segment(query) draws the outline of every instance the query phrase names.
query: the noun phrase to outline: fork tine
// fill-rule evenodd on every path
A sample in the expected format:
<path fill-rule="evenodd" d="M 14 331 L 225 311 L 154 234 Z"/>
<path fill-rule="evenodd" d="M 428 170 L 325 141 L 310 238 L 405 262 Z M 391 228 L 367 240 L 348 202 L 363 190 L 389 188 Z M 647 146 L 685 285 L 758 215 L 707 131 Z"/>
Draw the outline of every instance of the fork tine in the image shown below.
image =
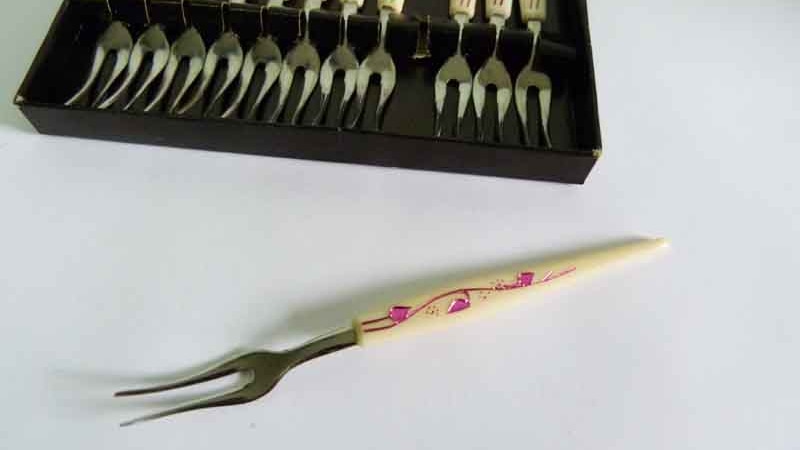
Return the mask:
<path fill-rule="evenodd" d="M 278 78 L 280 73 L 280 63 L 271 62 L 267 64 L 264 70 L 265 72 L 265 79 L 246 117 L 249 120 L 254 119 L 263 101 L 274 85 Z"/>
<path fill-rule="evenodd" d="M 104 100 L 105 96 L 126 68 L 128 65 L 131 51 L 127 49 L 120 49 L 116 50 L 115 62 L 113 67 L 111 73 L 92 104 L 92 108 L 96 108 Z"/>
<path fill-rule="evenodd" d="M 312 125 L 317 126 L 323 125 L 325 121 L 326 113 L 329 105 L 330 99 L 330 95 L 324 92 L 321 92 L 320 108 L 317 114 L 312 123 Z"/>
<path fill-rule="evenodd" d="M 253 83 L 256 71 L 261 61 L 257 60 L 255 55 L 257 50 L 254 48 L 249 51 L 246 57 L 239 75 L 240 83 L 237 93 L 228 109 L 222 117 L 227 118 L 232 117 L 237 114 L 249 91 Z M 267 60 L 264 64 L 263 70 L 267 78 L 264 82 L 268 90 L 269 77 L 268 73 L 271 62 Z M 259 91 L 259 96 L 256 100 L 251 109 L 257 109 L 263 96 Z M 248 113 L 245 118 L 250 119 L 250 113 Z"/>
<path fill-rule="evenodd" d="M 293 365 L 290 360 L 274 361 L 276 372 L 263 371 L 263 367 L 259 368 L 259 362 L 263 363 L 264 353 L 249 353 L 232 359 L 193 377 L 186 378 L 177 382 L 149 388 L 117 392 L 114 397 L 125 397 L 143 395 L 162 392 L 185 387 L 210 381 L 234 374 L 247 372 L 252 375 L 245 385 L 227 393 L 178 406 L 174 408 L 141 417 L 121 423 L 123 427 L 196 410 L 218 407 L 237 405 L 251 402 L 268 394 L 277 384 L 283 376 Z M 277 357 L 277 353 L 271 355 Z"/>
<path fill-rule="evenodd" d="M 220 396 L 185 404 L 177 407 L 160 412 L 147 415 L 123 422 L 119 426 L 124 427 L 155 420 L 183 413 L 204 409 L 227 406 L 237 405 L 247 403 L 254 399 L 248 394 L 249 386 L 243 388 Z"/>
<path fill-rule="evenodd" d="M 134 95 L 128 102 L 124 108 L 126 110 L 130 109 L 141 97 L 145 95 L 159 75 L 162 73 L 168 62 L 168 54 L 161 52 L 159 53 L 155 53 L 153 57 L 153 67 L 149 72 L 147 77 Z"/>
<path fill-rule="evenodd" d="M 142 65 L 145 54 L 141 46 L 138 42 L 131 53 L 127 67 L 127 72 L 121 84 L 117 87 L 115 91 L 101 102 L 96 105 L 97 109 L 107 109 L 113 105 L 128 89 L 136 77 Z"/>
<path fill-rule="evenodd" d="M 206 108 L 203 114 L 206 116 L 210 115 L 212 111 L 231 85 L 235 82 L 242 66 L 242 61 L 235 62 L 229 60 L 228 63 L 225 79 L 223 84 L 214 94 L 211 101 Z"/>
<path fill-rule="evenodd" d="M 527 99 L 527 87 L 521 83 L 522 77 L 520 77 L 517 82 L 515 93 L 516 106 L 522 130 L 523 144 L 529 146 L 531 142 L 530 132 L 528 128 Z"/>
<path fill-rule="evenodd" d="M 107 52 L 103 47 L 98 45 L 95 50 L 95 54 L 89 74 L 83 85 L 77 93 L 64 104 L 67 106 L 73 106 L 83 99 L 89 92 L 99 76 L 103 65 L 107 56 Z"/>
<path fill-rule="evenodd" d="M 435 93 L 434 98 L 436 114 L 435 115 L 435 125 L 434 125 L 436 137 L 440 137 L 443 133 L 441 121 L 447 94 L 447 84 L 443 81 L 437 79 L 435 83 Z"/>
<path fill-rule="evenodd" d="M 457 121 L 455 132 L 455 136 L 459 138 L 462 123 L 471 100 L 472 87 L 470 82 L 462 82 L 459 86 L 459 97 Z"/>
<path fill-rule="evenodd" d="M 473 93 L 472 97 L 476 115 L 476 123 L 478 140 L 483 141 L 485 136 L 484 134 L 483 113 L 485 105 L 485 89 L 477 80 L 480 75 L 480 71 L 476 76 L 476 81 L 473 85 Z"/>
<path fill-rule="evenodd" d="M 319 112 L 312 123 L 316 126 L 322 124 L 326 115 L 334 80 L 335 73 L 334 73 L 330 56 L 324 62 L 320 70 L 319 81 L 321 97 Z"/>
<path fill-rule="evenodd" d="M 357 79 L 357 70 L 349 70 L 345 72 L 344 81 L 344 92 L 340 103 L 338 123 L 342 123 L 344 120 L 344 116 L 347 108 L 352 98 L 355 91 Z"/>
<path fill-rule="evenodd" d="M 497 112 L 498 116 L 497 137 L 497 142 L 503 142 L 504 138 L 504 122 L 510 107 L 511 99 L 511 90 L 506 88 L 507 89 L 498 89 L 497 94 Z"/>
<path fill-rule="evenodd" d="M 541 122 L 545 144 L 549 149 L 553 146 L 550 132 L 549 123 L 550 114 L 552 98 L 552 93 L 551 89 L 540 89 L 539 98 Z"/>
<path fill-rule="evenodd" d="M 246 373 L 250 376 L 246 383 L 236 389 L 220 395 L 181 405 L 165 411 L 144 416 L 122 423 L 121 427 L 200 409 L 244 404 L 260 399 L 272 391 L 280 381 L 290 370 L 299 365 L 325 355 L 357 345 L 357 337 L 353 328 L 346 328 L 322 336 L 293 349 L 280 352 L 257 351 L 238 356 L 200 374 L 172 383 L 149 388 L 117 392 L 114 397 L 127 397 L 161 392 L 180 388 L 213 380 L 235 373 Z"/>
<path fill-rule="evenodd" d="M 176 115 L 183 115 L 193 108 L 196 104 L 201 103 L 206 92 L 213 79 L 215 73 L 219 62 L 219 56 L 213 52 L 209 52 L 205 59 L 200 77 L 200 84 L 190 99 L 186 104 L 175 111 Z M 176 97 L 175 105 L 178 106 L 178 100 Z M 185 84 L 184 87 L 188 88 L 189 84 Z"/>
<path fill-rule="evenodd" d="M 284 59 L 278 81 L 279 85 L 279 96 L 278 103 L 270 118 L 270 122 L 275 123 L 279 120 L 285 108 L 294 79 L 295 74 L 293 69 L 290 65 L 288 59 Z"/>
<path fill-rule="evenodd" d="M 144 112 L 149 112 L 157 107 L 169 90 L 176 75 L 180 64 L 180 59 L 175 55 L 171 53 L 168 58 L 167 64 L 163 72 L 162 78 L 155 95 L 153 97 L 144 109 Z"/>
<path fill-rule="evenodd" d="M 147 388 L 128 390 L 115 393 L 114 397 L 126 397 L 153 394 L 182 388 L 210 381 L 228 376 L 241 371 L 247 370 L 248 366 L 244 363 L 248 360 L 248 355 L 244 355 L 232 359 L 205 371 L 197 375 L 180 380 L 175 382 Z"/>
<path fill-rule="evenodd" d="M 375 127 L 376 131 L 381 131 L 384 112 L 387 104 L 393 93 L 396 86 L 396 70 L 393 60 L 391 63 L 390 69 L 385 71 L 380 74 L 381 79 L 380 86 L 381 88 L 376 113 L 376 120 Z"/>
<path fill-rule="evenodd" d="M 189 91 L 192 85 L 194 85 L 196 80 L 200 77 L 204 69 L 204 59 L 190 59 L 189 64 L 188 72 L 182 83 L 178 92 L 168 110 L 170 114 L 174 114 L 179 107 L 184 98 Z"/>
<path fill-rule="evenodd" d="M 353 129 L 358 127 L 364 110 L 369 83 L 372 73 L 366 66 L 364 62 L 362 62 L 357 73 L 356 90 L 356 113 L 349 127 Z"/>
<path fill-rule="evenodd" d="M 301 96 L 291 121 L 292 125 L 297 125 L 300 121 L 300 119 L 307 103 L 314 91 L 318 80 L 318 74 L 311 70 L 306 70 L 304 76 L 304 83 Z"/>

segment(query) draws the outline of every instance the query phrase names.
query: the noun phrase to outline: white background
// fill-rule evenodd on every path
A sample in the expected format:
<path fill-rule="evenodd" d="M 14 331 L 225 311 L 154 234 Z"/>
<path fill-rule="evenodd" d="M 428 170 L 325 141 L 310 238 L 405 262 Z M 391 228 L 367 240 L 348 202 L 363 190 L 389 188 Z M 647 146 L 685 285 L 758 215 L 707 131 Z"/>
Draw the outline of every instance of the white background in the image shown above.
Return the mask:
<path fill-rule="evenodd" d="M 800 446 L 800 297 L 797 282 L 800 259 L 800 112 L 799 4 L 796 0 L 651 2 L 611 0 L 590 3 L 606 154 L 585 187 L 231 155 L 38 136 L 9 103 L 60 1 L 4 2 L 0 30 L 2 53 L 0 121 L 0 238 L 0 448 L 116 449 L 322 448 L 441 449 L 788 449 Z M 671 237 L 673 248 L 655 259 L 552 294 L 486 321 L 376 348 L 348 350 L 300 368 L 284 381 L 271 397 L 247 406 L 193 414 L 132 428 L 117 428 L 119 421 L 165 407 L 164 399 L 129 401 L 111 399 L 111 393 L 207 364 L 239 348 L 284 347 L 346 323 L 353 314 L 463 270 L 642 234 Z"/>

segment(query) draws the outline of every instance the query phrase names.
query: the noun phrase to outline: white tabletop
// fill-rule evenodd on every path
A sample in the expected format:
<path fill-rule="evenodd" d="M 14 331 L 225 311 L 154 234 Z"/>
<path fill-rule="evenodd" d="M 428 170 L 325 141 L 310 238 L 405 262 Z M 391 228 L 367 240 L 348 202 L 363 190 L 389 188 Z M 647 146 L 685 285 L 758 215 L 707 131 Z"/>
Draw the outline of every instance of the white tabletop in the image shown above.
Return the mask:
<path fill-rule="evenodd" d="M 800 261 L 800 120 L 798 4 L 795 0 L 648 2 L 611 0 L 590 4 L 605 153 L 586 187 L 243 156 L 38 136 L 9 102 L 0 103 L 0 340 L 3 344 L 0 449 L 217 449 L 221 448 L 540 449 L 789 449 L 799 443 L 800 307 L 796 274 Z M 199 367 L 243 347 L 282 348 L 346 323 L 353 314 L 449 275 L 478 267 L 631 236 L 669 236 L 674 247 L 657 258 L 539 298 L 485 321 L 374 348 L 347 350 L 294 371 L 267 399 L 246 406 L 198 413 L 129 428 L 116 427 L 120 421 L 163 408 L 170 402 L 114 400 L 110 393 Z M 0 91 L 11 99 L 60 1 L 8 2 L 2 15 Z"/>

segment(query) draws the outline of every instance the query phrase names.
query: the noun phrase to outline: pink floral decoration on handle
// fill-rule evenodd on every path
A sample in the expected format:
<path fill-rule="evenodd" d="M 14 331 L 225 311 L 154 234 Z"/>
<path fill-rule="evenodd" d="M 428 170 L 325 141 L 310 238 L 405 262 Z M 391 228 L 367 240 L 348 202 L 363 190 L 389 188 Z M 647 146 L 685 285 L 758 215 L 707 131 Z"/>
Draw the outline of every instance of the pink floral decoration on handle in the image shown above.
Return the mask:
<path fill-rule="evenodd" d="M 376 319 L 362 322 L 363 332 L 368 333 L 375 332 L 392 328 L 405 322 L 423 310 L 434 307 L 436 303 L 449 297 L 458 296 L 450 302 L 446 310 L 446 314 L 454 314 L 469 309 L 472 303 L 471 294 L 480 294 L 485 300 L 487 294 L 494 292 L 505 291 L 525 288 L 549 282 L 575 272 L 578 268 L 572 267 L 558 273 L 550 272 L 543 278 L 537 281 L 534 272 L 522 272 L 518 274 L 514 283 L 499 281 L 493 287 L 483 288 L 469 288 L 459 289 L 439 295 L 428 300 L 418 307 L 403 305 L 397 305 L 390 308 L 386 316 Z M 433 315 L 438 315 L 438 309 L 434 309 Z"/>

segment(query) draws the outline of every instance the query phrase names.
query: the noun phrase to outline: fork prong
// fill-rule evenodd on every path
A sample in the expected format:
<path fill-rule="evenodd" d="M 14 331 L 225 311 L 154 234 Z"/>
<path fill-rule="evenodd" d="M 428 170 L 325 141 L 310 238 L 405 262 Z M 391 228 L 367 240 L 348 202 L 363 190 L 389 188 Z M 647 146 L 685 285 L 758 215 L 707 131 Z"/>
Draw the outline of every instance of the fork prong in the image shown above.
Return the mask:
<path fill-rule="evenodd" d="M 496 97 L 497 105 L 498 122 L 497 135 L 498 142 L 504 142 L 504 123 L 510 107 L 512 93 L 510 88 L 498 88 Z M 510 80 L 508 85 L 511 85 Z"/>
<path fill-rule="evenodd" d="M 459 84 L 459 99 L 457 121 L 455 132 L 455 137 L 460 137 L 461 126 L 471 99 L 472 87 L 470 82 L 463 82 Z"/>
<path fill-rule="evenodd" d="M 320 69 L 319 82 L 321 97 L 319 111 L 313 121 L 313 125 L 317 126 L 324 123 L 327 110 L 333 85 L 335 73 L 332 66 L 331 57 L 328 57 Z"/>
<path fill-rule="evenodd" d="M 319 75 L 316 71 L 307 69 L 304 74 L 304 83 L 300 98 L 291 120 L 291 124 L 295 125 L 299 124 L 302 115 L 308 102 L 316 87 Z"/>
<path fill-rule="evenodd" d="M 105 98 L 105 96 L 120 76 L 124 72 L 128 65 L 131 52 L 128 48 L 116 50 L 115 61 L 111 73 L 92 104 L 93 109 L 94 108 L 98 107 Z"/>
<path fill-rule="evenodd" d="M 516 107 L 520 121 L 520 125 L 522 130 L 523 144 L 527 146 L 531 145 L 530 133 L 528 128 L 527 99 L 527 87 L 521 83 L 522 77 L 518 77 L 515 94 Z"/>
<path fill-rule="evenodd" d="M 248 360 L 248 354 L 234 358 L 216 366 L 197 375 L 180 380 L 175 382 L 147 388 L 128 390 L 115 393 L 114 397 L 126 397 L 153 394 L 182 388 L 210 381 L 228 376 L 249 369 L 246 363 Z"/>
<path fill-rule="evenodd" d="M 182 405 L 160 412 L 144 416 L 122 423 L 121 426 L 127 426 L 195 410 L 236 405 L 252 402 L 268 394 L 277 384 L 281 379 L 297 362 L 291 358 L 284 358 L 285 354 L 256 352 L 243 355 L 230 360 L 198 375 L 173 383 L 150 388 L 119 392 L 114 396 L 121 397 L 143 395 L 177 389 L 217 379 L 237 373 L 248 373 L 251 377 L 243 386 L 218 396 L 211 397 Z M 265 366 L 266 359 L 270 360 L 269 367 Z"/>
<path fill-rule="evenodd" d="M 143 49 L 140 43 L 136 45 L 131 53 L 127 67 L 127 72 L 123 80 L 116 89 L 116 90 L 96 106 L 97 109 L 107 109 L 113 105 L 128 89 L 138 74 L 143 62 L 146 53 Z"/>
<path fill-rule="evenodd" d="M 143 96 L 147 93 L 153 83 L 162 72 L 165 67 L 166 67 L 168 56 L 163 53 L 155 53 L 153 57 L 153 69 L 150 70 L 145 80 L 138 89 L 125 106 L 124 109 L 128 110 Z"/>
<path fill-rule="evenodd" d="M 552 98 L 552 93 L 551 89 L 540 89 L 539 98 L 541 122 L 545 144 L 548 148 L 552 148 L 552 141 L 550 131 L 549 122 Z"/>
<path fill-rule="evenodd" d="M 347 108 L 352 98 L 356 88 L 357 76 L 357 70 L 346 70 L 344 77 L 344 91 L 340 103 L 338 123 L 342 123 L 344 121 L 344 117 Z"/>
<path fill-rule="evenodd" d="M 278 103 L 269 120 L 271 123 L 277 123 L 285 109 L 288 98 L 294 79 L 295 73 L 293 68 L 289 64 L 288 60 L 286 59 L 282 62 L 282 66 L 278 81 L 279 85 L 279 96 Z"/>
<path fill-rule="evenodd" d="M 98 45 L 95 50 L 95 54 L 89 74 L 83 85 L 77 93 L 64 104 L 67 106 L 72 106 L 79 103 L 81 101 L 86 97 L 99 76 L 103 65 L 106 59 L 108 53 L 102 46 Z"/>
<path fill-rule="evenodd" d="M 447 83 L 443 80 L 437 79 L 434 86 L 434 100 L 436 113 L 435 116 L 434 132 L 436 137 L 441 137 L 443 133 L 441 121 L 445 103 L 447 94 Z"/>
<path fill-rule="evenodd" d="M 329 104 L 330 98 L 329 94 L 321 93 L 320 108 L 317 114 L 312 123 L 315 126 L 319 126 L 324 124 L 327 110 Z"/>
<path fill-rule="evenodd" d="M 364 60 L 361 64 L 357 73 L 356 86 L 356 108 L 354 117 L 348 128 L 354 129 L 357 128 L 361 121 L 362 116 L 364 112 L 366 97 L 372 72 L 366 65 Z"/>
<path fill-rule="evenodd" d="M 190 403 L 160 412 L 140 417 L 121 423 L 120 426 L 123 427 L 159 419 L 183 413 L 210 408 L 237 405 L 247 403 L 253 400 L 248 393 L 248 386 L 232 392 L 208 399 Z"/>
<path fill-rule="evenodd" d="M 376 110 L 376 117 L 375 130 L 377 131 L 381 130 L 382 126 L 383 117 L 386 105 L 391 97 L 396 85 L 396 74 L 394 66 L 392 66 L 391 70 L 386 71 L 381 74 L 380 92 L 378 104 Z"/>
<path fill-rule="evenodd" d="M 264 70 L 265 74 L 265 78 L 258 93 L 255 98 L 246 116 L 245 116 L 247 120 L 254 120 L 264 100 L 273 87 L 280 74 L 281 62 L 271 62 L 266 64 Z"/>

